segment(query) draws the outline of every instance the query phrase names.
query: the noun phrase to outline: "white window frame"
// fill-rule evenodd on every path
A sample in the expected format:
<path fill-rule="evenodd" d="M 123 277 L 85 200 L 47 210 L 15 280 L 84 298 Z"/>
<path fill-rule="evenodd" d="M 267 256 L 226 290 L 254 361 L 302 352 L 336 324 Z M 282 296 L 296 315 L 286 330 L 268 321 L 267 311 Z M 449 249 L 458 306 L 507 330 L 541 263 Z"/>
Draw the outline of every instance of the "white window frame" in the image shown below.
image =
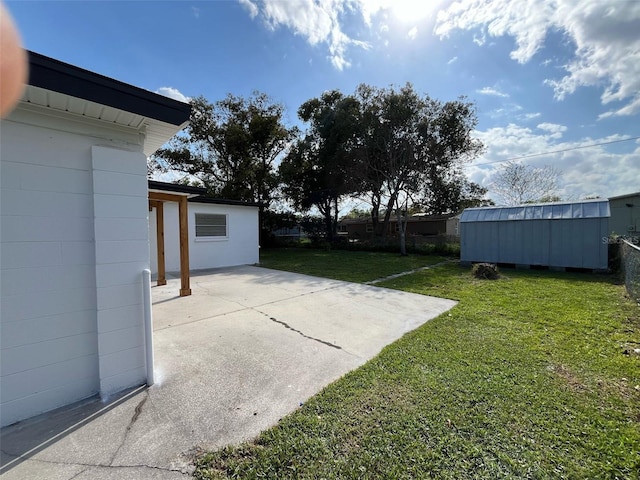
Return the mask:
<path fill-rule="evenodd" d="M 194 214 L 194 241 L 221 241 L 228 240 L 229 236 L 229 223 L 228 214 L 222 213 L 196 212 Z M 225 235 L 220 235 L 198 236 L 198 216 L 209 216 L 224 217 Z"/>

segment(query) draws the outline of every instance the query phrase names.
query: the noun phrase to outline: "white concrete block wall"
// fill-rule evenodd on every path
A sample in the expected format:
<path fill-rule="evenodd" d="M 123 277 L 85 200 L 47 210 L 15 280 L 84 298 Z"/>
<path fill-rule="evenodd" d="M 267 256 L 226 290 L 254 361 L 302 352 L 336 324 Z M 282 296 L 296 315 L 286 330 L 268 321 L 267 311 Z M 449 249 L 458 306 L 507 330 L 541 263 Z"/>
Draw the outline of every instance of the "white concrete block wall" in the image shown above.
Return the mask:
<path fill-rule="evenodd" d="M 95 146 L 91 150 L 93 170 L 93 194 L 95 243 L 97 314 L 100 390 L 104 394 L 109 394 L 130 386 L 145 383 L 146 377 L 142 293 L 142 271 L 149 267 L 148 209 L 146 158 L 142 153 Z"/>
<path fill-rule="evenodd" d="M 0 126 L 0 302 L 0 424 L 5 425 L 92 395 L 98 391 L 98 343 L 97 339 L 91 145 L 95 139 L 48 128 L 27 125 L 4 119 Z"/>
<path fill-rule="evenodd" d="M 259 242 L 258 211 L 257 207 L 188 202 L 188 209 L 190 270 L 195 270 L 240 265 L 253 264 L 259 262 Z M 178 204 L 174 202 L 164 202 L 165 266 L 167 272 L 178 272 L 180 268 L 179 253 L 179 231 Z M 204 239 L 197 239 L 195 235 L 195 213 L 202 213 L 223 214 L 227 215 L 227 230 L 228 234 L 227 238 Z M 149 215 L 150 246 L 151 254 L 151 272 L 157 274 L 156 212 L 155 208 Z"/>

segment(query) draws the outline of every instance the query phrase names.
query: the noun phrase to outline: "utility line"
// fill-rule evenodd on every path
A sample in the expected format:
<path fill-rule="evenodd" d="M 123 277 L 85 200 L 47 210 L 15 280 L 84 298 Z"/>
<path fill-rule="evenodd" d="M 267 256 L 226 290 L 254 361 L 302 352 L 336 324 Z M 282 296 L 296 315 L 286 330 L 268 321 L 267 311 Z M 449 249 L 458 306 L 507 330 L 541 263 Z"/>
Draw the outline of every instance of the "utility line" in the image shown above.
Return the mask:
<path fill-rule="evenodd" d="M 471 164 L 468 166 L 480 166 L 519 160 L 542 156 L 551 155 L 553 154 L 566 152 L 581 149 L 589 148 L 606 145 L 630 141 L 640 139 L 640 136 L 623 139 L 603 142 L 580 146 L 577 146 L 564 149 L 540 153 L 533 154 L 517 157 L 506 159 L 480 163 L 475 164 Z"/>

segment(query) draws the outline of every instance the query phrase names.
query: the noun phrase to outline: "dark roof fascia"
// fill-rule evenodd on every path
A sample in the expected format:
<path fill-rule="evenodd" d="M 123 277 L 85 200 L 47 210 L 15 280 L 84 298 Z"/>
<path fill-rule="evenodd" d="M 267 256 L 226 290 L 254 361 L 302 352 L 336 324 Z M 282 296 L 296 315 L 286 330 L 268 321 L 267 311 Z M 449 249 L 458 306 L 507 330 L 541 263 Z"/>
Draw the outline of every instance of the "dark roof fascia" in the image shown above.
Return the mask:
<path fill-rule="evenodd" d="M 118 109 L 177 126 L 182 125 L 190 119 L 191 105 L 131 85 L 45 56 L 28 50 L 29 62 L 29 85 L 57 92 Z"/>
<path fill-rule="evenodd" d="M 148 180 L 148 188 L 151 190 L 159 190 L 168 192 L 185 193 L 185 194 L 200 195 L 206 194 L 207 190 L 205 188 L 186 185 L 176 184 L 151 180 Z"/>
<path fill-rule="evenodd" d="M 256 207 L 260 207 L 261 203 L 259 202 L 249 202 L 237 200 L 224 199 L 201 196 L 199 197 L 189 198 L 188 202 L 196 203 L 217 204 L 224 205 L 241 206 Z"/>

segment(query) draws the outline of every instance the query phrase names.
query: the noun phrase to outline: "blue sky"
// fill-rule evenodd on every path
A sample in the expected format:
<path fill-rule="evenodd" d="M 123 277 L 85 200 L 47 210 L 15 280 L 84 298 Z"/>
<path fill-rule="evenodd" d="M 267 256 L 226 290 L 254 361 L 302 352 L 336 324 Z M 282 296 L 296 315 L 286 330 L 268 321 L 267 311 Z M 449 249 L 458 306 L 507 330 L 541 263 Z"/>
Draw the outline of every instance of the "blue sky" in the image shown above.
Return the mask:
<path fill-rule="evenodd" d="M 612 196 L 640 190 L 640 140 L 628 138 L 640 137 L 640 0 L 463 0 L 459 1 L 365 0 L 261 0 L 187 1 L 158 1 L 8 1 L 7 6 L 19 27 L 26 48 L 149 90 L 180 98 L 202 95 L 214 102 L 229 93 L 245 96 L 258 89 L 286 106 L 289 123 L 297 123 L 296 110 L 302 102 L 335 87 L 349 94 L 362 82 L 381 87 L 412 82 L 418 91 L 445 101 L 464 95 L 477 103 L 479 122 L 475 135 L 485 142 L 487 153 L 466 168 L 470 179 L 490 188 L 492 175 L 504 160 L 561 150 L 565 152 L 532 157 L 520 160 L 531 166 L 553 165 L 562 172 L 560 195 L 571 200 L 589 195 Z M 616 142 L 589 148 L 584 146 Z"/>

